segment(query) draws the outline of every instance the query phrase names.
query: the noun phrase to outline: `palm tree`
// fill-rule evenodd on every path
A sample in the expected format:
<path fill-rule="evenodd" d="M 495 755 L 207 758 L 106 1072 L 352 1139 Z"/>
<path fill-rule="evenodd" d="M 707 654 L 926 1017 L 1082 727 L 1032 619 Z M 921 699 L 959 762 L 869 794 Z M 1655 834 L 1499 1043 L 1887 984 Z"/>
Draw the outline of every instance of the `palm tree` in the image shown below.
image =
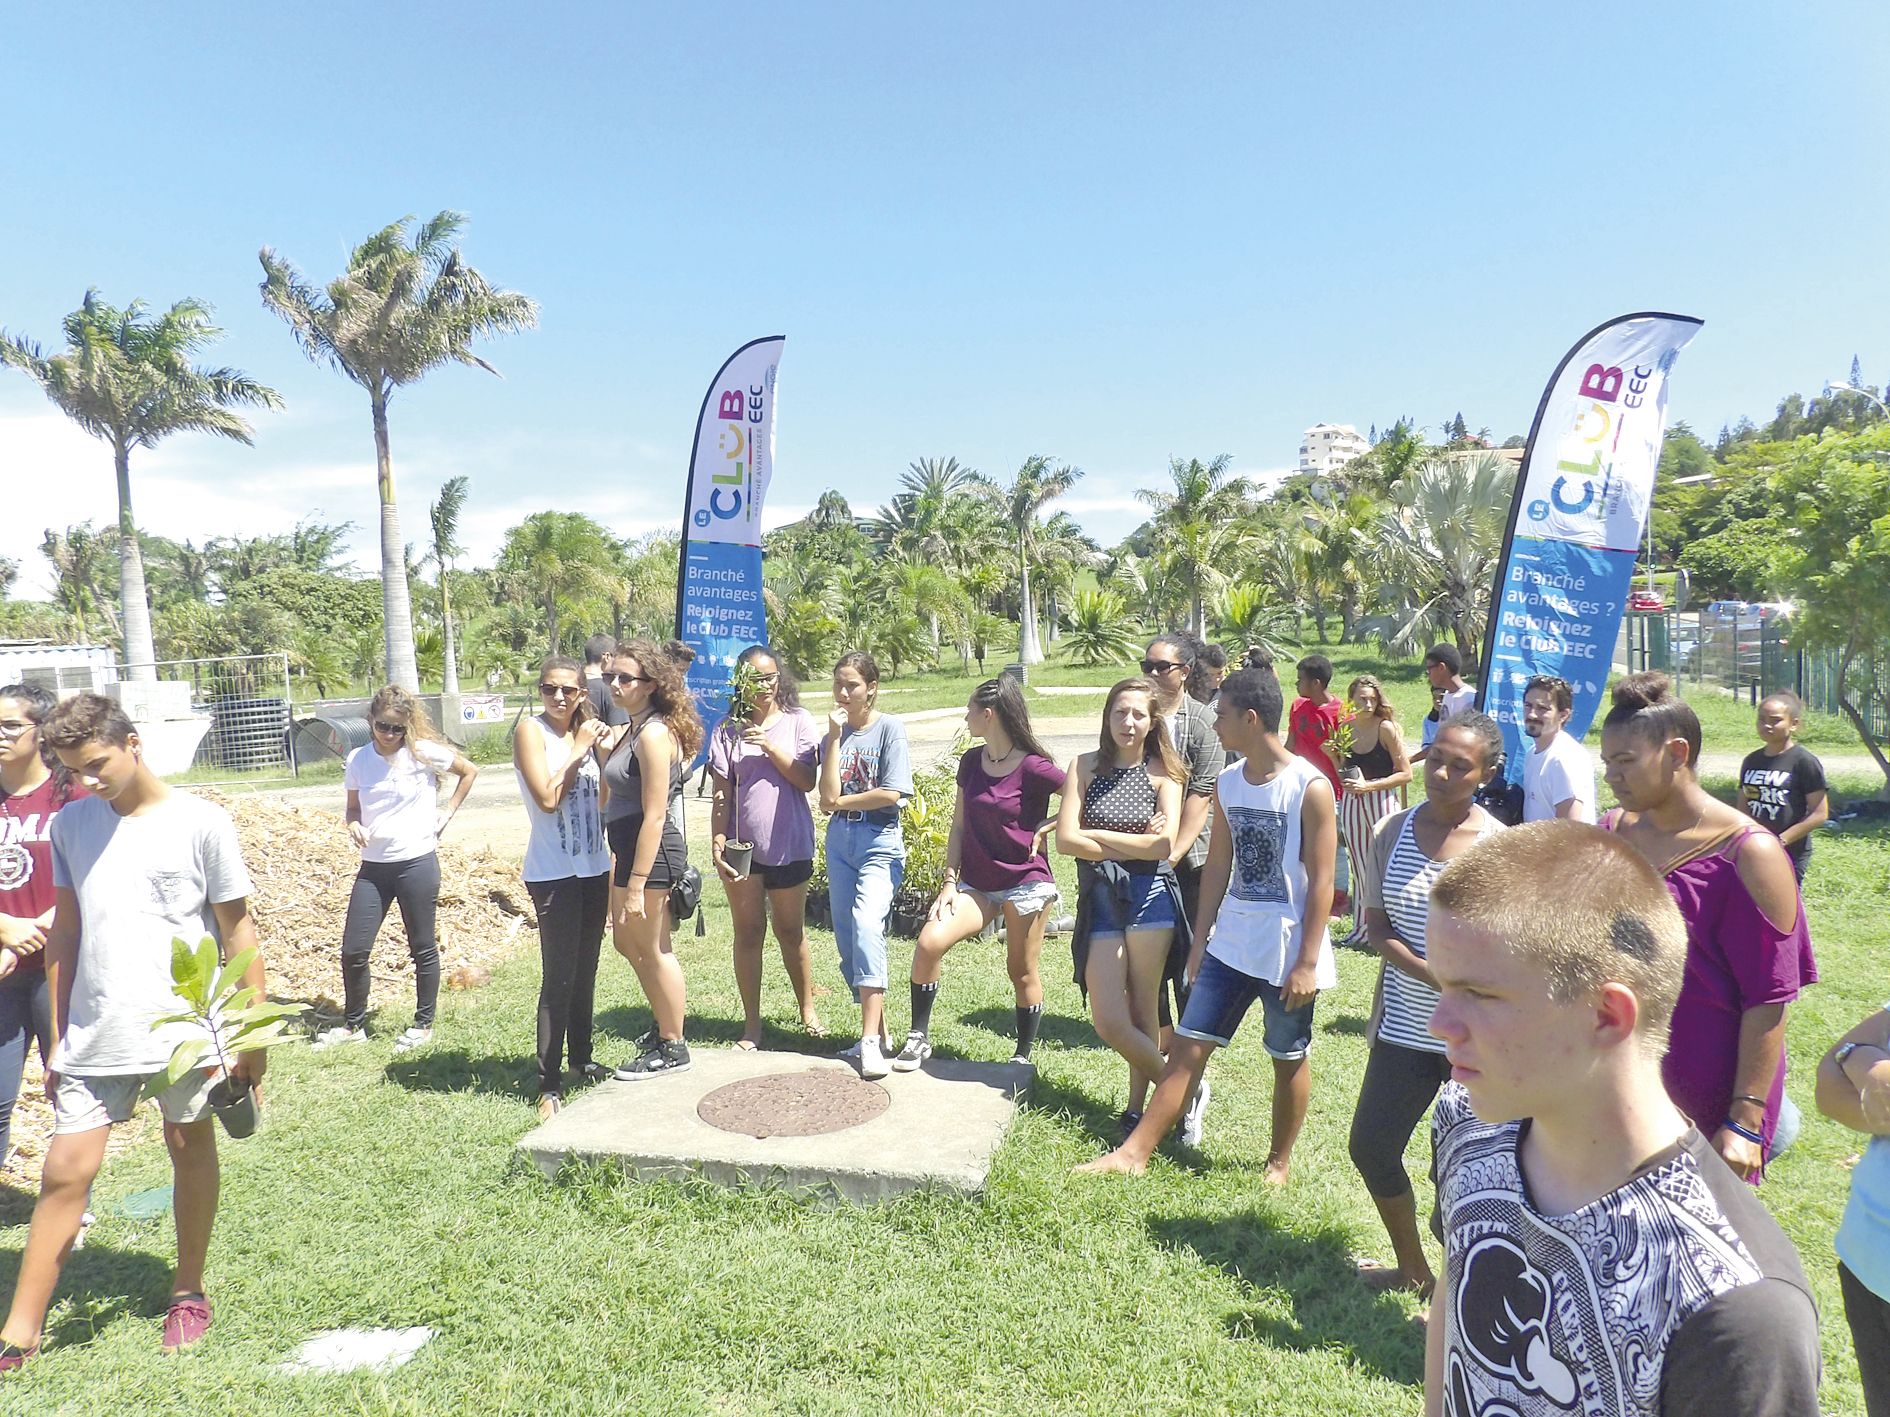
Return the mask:
<path fill-rule="evenodd" d="M 1172 459 L 1168 469 L 1173 489 L 1139 489 L 1136 496 L 1153 510 L 1152 527 L 1160 561 L 1169 577 L 1186 590 L 1190 608 L 1189 628 L 1199 635 L 1205 628 L 1205 601 L 1209 593 L 1223 584 L 1243 538 L 1243 523 L 1253 489 L 1247 478 L 1227 475 L 1232 458 L 1224 453 L 1204 465 L 1199 459 Z"/>
<path fill-rule="evenodd" d="M 462 474 L 447 480 L 428 512 L 432 539 L 430 555 L 438 567 L 443 639 L 443 661 L 442 690 L 444 695 L 456 696 L 460 693 L 450 586 L 453 558 L 464 554 L 465 548 L 457 542 L 459 520 L 468 494 L 468 478 Z"/>
<path fill-rule="evenodd" d="M 1021 628 L 1019 658 L 1026 666 L 1043 662 L 1044 655 L 1038 636 L 1037 616 L 1030 581 L 1032 565 L 1041 559 L 1045 527 L 1038 517 L 1046 505 L 1070 491 L 1083 474 L 1079 468 L 1067 465 L 1053 469 L 1047 455 L 1032 455 L 1026 459 L 1007 488 L 978 476 L 977 488 L 995 508 L 1004 524 L 1011 529 L 1017 562 Z"/>
<path fill-rule="evenodd" d="M 464 263 L 456 242 L 466 220 L 458 213 L 444 210 L 409 234 L 411 215 L 386 227 L 352 250 L 345 272 L 323 289 L 310 285 L 294 266 L 266 247 L 258 254 L 266 277 L 261 287 L 264 304 L 288 324 L 309 359 L 330 365 L 367 390 L 371 405 L 379 499 L 386 673 L 389 681 L 418 690 L 410 596 L 405 574 L 388 431 L 387 406 L 395 389 L 415 382 L 448 360 L 498 372 L 470 351 L 473 339 L 535 327 L 538 306 L 526 296 L 491 286 L 480 272 Z"/>
<path fill-rule="evenodd" d="M 132 510 L 129 459 L 133 448 L 149 448 L 176 431 L 202 431 L 250 444 L 252 428 L 233 406 L 280 407 L 280 395 L 234 369 L 194 367 L 190 357 L 223 333 L 210 323 L 211 306 L 194 299 L 182 299 L 154 318 L 138 300 L 121 311 L 102 302 L 95 290 L 88 290 L 81 306 L 63 321 L 66 352 L 49 357 L 35 344 L 0 331 L 0 363 L 20 369 L 40 384 L 50 400 L 86 432 L 111 444 L 116 477 L 120 597 L 124 631 L 122 649 L 131 679 L 155 679 L 155 652 L 142 554 Z"/>
<path fill-rule="evenodd" d="M 561 653 L 561 619 L 567 611 L 584 612 L 584 600 L 605 600 L 625 573 L 625 552 L 600 524 L 582 513 L 547 511 L 535 513 L 507 532 L 497 567 L 516 596 L 536 603 L 543 610 L 549 653 Z"/>
<path fill-rule="evenodd" d="M 113 637 L 119 636 L 120 627 L 107 598 L 100 593 L 99 585 L 110 555 L 89 521 L 60 531 L 46 529 L 40 549 L 54 568 L 54 605 L 67 616 L 78 641 L 90 639 L 88 615 L 101 612 Z"/>
<path fill-rule="evenodd" d="M 1243 648 L 1260 647 L 1278 662 L 1289 658 L 1285 648 L 1296 637 L 1297 617 L 1293 608 L 1270 598 L 1268 591 L 1258 584 L 1239 584 L 1226 587 L 1215 603 L 1214 618 L 1216 639 Z"/>
<path fill-rule="evenodd" d="M 1082 665 L 1130 662 L 1143 648 L 1121 597 L 1111 589 L 1077 591 L 1073 599 L 1067 639 L 1068 652 Z"/>
<path fill-rule="evenodd" d="M 1467 668 L 1475 668 L 1490 610 L 1490 599 L 1514 490 L 1516 467 L 1508 461 L 1487 453 L 1476 457 L 1453 456 L 1425 462 L 1402 479 L 1381 511 L 1374 533 L 1373 559 L 1385 570 L 1388 583 L 1379 591 L 1387 612 L 1361 624 L 1375 632 L 1387 653 L 1411 656 L 1427 643 L 1447 636 L 1455 642 Z"/>

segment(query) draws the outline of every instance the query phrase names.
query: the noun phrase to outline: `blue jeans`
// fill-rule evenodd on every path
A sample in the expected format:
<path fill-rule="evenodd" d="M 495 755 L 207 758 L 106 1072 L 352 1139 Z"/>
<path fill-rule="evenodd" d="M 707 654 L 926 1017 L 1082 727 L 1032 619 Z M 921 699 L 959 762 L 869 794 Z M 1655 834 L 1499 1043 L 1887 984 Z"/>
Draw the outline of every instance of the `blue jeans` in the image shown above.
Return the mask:
<path fill-rule="evenodd" d="M 1229 1046 L 1245 1014 L 1257 999 L 1263 1006 L 1263 1048 L 1276 1061 L 1294 1061 L 1306 1057 L 1310 1047 L 1315 1000 L 1310 1000 L 1295 1010 L 1284 1007 L 1281 987 L 1234 969 L 1209 952 L 1204 955 L 1198 976 L 1193 983 L 1182 1018 L 1173 1029 L 1179 1035 L 1223 1047 Z"/>
<path fill-rule="evenodd" d="M 9 1150 L 11 1115 L 20 1092 L 29 1041 L 37 1040 L 43 1064 L 51 1051 L 49 990 L 44 970 L 36 970 L 36 979 L 0 982 L 0 1162 L 4 1162 Z"/>
<path fill-rule="evenodd" d="M 881 826 L 836 815 L 829 820 L 826 839 L 826 855 L 834 929 L 842 972 L 857 1001 L 861 988 L 885 989 L 888 978 L 887 921 L 894 895 L 902 879 L 905 851 L 898 823 Z"/>

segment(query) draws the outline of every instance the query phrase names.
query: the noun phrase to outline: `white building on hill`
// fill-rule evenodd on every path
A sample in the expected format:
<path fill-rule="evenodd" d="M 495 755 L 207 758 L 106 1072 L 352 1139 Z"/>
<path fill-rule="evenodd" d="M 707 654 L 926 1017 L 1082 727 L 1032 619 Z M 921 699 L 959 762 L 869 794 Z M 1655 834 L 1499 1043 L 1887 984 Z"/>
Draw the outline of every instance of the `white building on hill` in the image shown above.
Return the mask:
<path fill-rule="evenodd" d="M 1370 450 L 1370 442 L 1352 426 L 1321 423 L 1305 430 L 1299 450 L 1298 473 L 1327 474 L 1336 472 L 1348 462 Z"/>

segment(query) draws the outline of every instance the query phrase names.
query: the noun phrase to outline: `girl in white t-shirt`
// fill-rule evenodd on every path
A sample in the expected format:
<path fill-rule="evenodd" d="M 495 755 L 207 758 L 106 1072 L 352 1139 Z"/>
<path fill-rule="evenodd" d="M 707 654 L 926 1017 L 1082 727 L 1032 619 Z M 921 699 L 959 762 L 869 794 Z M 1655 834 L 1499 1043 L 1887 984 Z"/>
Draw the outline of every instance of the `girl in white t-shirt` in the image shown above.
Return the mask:
<path fill-rule="evenodd" d="M 371 743 L 350 753 L 344 777 L 348 831 L 362 858 L 343 924 L 342 956 L 345 1010 L 344 1022 L 317 1035 L 314 1048 L 364 1041 L 370 983 L 369 959 L 373 943 L 392 903 L 398 902 L 415 969 L 417 1004 L 413 1025 L 396 1038 L 395 1051 L 406 1051 L 431 1041 L 441 973 L 434 920 L 441 877 L 434 844 L 467 796 L 479 770 L 465 755 L 439 737 L 418 700 L 405 689 L 389 685 L 378 692 L 369 704 Z M 457 776 L 455 792 L 444 810 L 437 808 L 438 777 L 445 772 Z"/>

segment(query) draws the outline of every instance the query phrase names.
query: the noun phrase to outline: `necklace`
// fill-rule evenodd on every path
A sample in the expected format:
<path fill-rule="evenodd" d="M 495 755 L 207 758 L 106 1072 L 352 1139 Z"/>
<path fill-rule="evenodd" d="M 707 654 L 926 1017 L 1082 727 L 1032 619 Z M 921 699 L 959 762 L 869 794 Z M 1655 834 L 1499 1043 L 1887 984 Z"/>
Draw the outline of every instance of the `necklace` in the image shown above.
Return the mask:
<path fill-rule="evenodd" d="M 1018 746 L 1014 745 L 1002 755 L 993 757 L 989 746 L 987 743 L 982 752 L 983 764 L 987 772 L 994 775 L 1022 751 Z"/>

